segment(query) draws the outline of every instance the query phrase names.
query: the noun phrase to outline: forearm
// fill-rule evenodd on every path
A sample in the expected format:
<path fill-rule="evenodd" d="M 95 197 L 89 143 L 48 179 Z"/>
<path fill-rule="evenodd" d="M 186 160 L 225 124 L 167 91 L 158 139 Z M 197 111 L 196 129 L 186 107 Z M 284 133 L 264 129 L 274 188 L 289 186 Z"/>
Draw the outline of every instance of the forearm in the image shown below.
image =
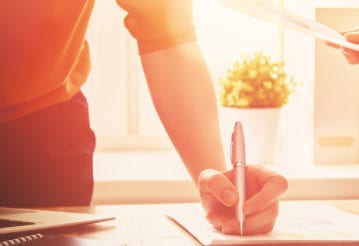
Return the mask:
<path fill-rule="evenodd" d="M 154 105 L 163 124 L 170 138 L 192 177 L 195 183 L 202 169 L 211 168 L 218 170 L 225 170 L 226 168 L 218 121 L 217 105 L 212 80 L 196 41 L 175 46 L 171 48 L 145 54 L 141 56 L 143 67 Z"/>

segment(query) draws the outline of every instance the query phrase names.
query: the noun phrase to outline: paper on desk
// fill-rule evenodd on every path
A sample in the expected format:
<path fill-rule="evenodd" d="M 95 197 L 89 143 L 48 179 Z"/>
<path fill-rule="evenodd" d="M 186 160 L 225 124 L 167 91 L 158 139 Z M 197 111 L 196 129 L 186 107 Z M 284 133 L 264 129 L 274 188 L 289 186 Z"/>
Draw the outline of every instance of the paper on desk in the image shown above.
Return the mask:
<path fill-rule="evenodd" d="M 234 10 L 261 20 L 279 25 L 289 29 L 313 36 L 319 39 L 327 41 L 348 48 L 359 51 L 359 44 L 357 44 L 347 41 L 344 36 L 339 33 L 335 30 L 319 22 L 296 14 L 291 12 L 269 0 L 218 0 L 233 10 Z"/>
<path fill-rule="evenodd" d="M 340 244 L 349 243 L 359 243 L 359 235 L 358 231 L 359 225 L 359 216 L 344 212 L 330 205 L 316 204 L 281 204 L 278 217 L 273 231 L 267 234 L 251 236 L 245 236 L 225 235 L 218 232 L 206 221 L 202 209 L 197 207 L 191 210 L 184 211 L 167 216 L 171 219 L 192 237 L 204 245 L 256 245 L 275 244 L 306 243 L 310 244 L 319 243 L 327 243 L 340 242 Z"/>

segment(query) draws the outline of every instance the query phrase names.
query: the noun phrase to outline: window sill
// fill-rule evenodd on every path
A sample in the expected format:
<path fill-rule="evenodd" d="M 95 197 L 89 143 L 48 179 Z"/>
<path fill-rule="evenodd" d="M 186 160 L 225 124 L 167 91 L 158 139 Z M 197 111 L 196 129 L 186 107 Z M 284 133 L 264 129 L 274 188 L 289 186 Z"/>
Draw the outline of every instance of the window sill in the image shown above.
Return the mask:
<path fill-rule="evenodd" d="M 95 184 L 93 204 L 141 203 L 184 202 L 189 202 L 198 201 L 198 197 L 196 189 L 187 172 L 182 164 L 180 159 L 175 152 L 146 152 L 110 153 L 100 152 L 95 154 L 94 159 L 94 170 Z M 282 200 L 316 199 L 355 199 L 359 198 L 359 164 L 344 164 L 342 165 L 318 165 L 307 166 L 300 170 L 296 170 L 274 166 L 269 167 L 282 174 L 288 179 L 289 185 L 289 190 L 282 196 Z"/>

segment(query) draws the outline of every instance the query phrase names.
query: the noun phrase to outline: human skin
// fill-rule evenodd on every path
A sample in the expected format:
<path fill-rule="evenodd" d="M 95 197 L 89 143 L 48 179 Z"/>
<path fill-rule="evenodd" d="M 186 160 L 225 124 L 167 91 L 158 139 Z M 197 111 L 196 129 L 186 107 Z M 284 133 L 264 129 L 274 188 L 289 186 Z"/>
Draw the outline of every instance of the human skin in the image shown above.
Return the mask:
<path fill-rule="evenodd" d="M 151 1 L 133 0 L 117 0 L 118 4 L 128 12 L 125 21 L 125 25 L 136 39 L 138 44 L 141 62 L 153 103 L 166 131 L 198 189 L 203 207 L 207 213 L 207 220 L 219 230 L 228 234 L 239 234 L 239 225 L 233 212 L 238 199 L 237 191 L 233 183 L 233 172 L 227 169 L 220 131 L 216 96 L 211 76 L 198 43 L 190 33 L 194 31 L 191 10 L 192 0 L 155 0 Z M 258 166 L 249 166 L 247 171 L 248 193 L 252 197 L 245 204 L 245 212 L 248 217 L 245 223 L 245 233 L 249 234 L 264 233 L 272 230 L 278 211 L 278 201 L 280 196 L 287 188 L 287 182 L 284 177 Z"/>
<path fill-rule="evenodd" d="M 335 48 L 342 51 L 343 54 L 348 63 L 352 65 L 359 64 L 359 51 L 353 50 L 348 48 L 342 47 L 338 45 L 331 43 L 327 42 L 326 44 L 331 47 Z M 342 32 L 342 34 L 348 41 L 359 44 L 359 29 L 355 29 L 353 30 Z"/>

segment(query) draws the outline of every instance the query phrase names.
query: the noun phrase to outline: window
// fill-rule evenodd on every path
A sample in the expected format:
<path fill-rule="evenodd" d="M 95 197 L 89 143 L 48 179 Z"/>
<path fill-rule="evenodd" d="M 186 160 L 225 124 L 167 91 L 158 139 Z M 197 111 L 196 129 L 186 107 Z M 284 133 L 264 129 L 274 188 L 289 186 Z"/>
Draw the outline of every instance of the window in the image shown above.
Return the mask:
<path fill-rule="evenodd" d="M 123 23 L 125 12 L 117 6 L 116 1 L 96 1 L 88 36 L 91 48 L 93 67 L 89 81 L 84 89 L 88 97 L 91 110 L 92 124 L 98 139 L 98 149 L 131 150 L 146 150 L 150 149 L 163 150 L 173 149 L 158 118 L 150 98 L 141 68 L 135 41 L 129 34 Z M 237 59 L 240 54 L 254 50 L 262 50 L 273 56 L 278 57 L 280 52 L 280 30 L 276 27 L 245 16 L 240 16 L 214 0 L 195 0 L 195 7 L 197 32 L 200 43 L 207 60 L 215 82 L 231 63 Z M 239 23 L 237 28 L 231 24 Z"/>
<path fill-rule="evenodd" d="M 359 117 L 359 69 L 354 66 L 349 66 L 342 53 L 335 50 L 326 51 L 324 45 L 316 42 L 316 65 L 315 108 L 316 112 L 315 116 L 314 147 L 314 158 L 316 162 L 333 163 L 343 162 L 348 163 L 359 163 L 359 147 L 358 143 L 359 137 L 358 127 Z M 316 13 L 316 17 L 321 21 L 339 30 L 351 30 L 359 21 L 359 8 L 317 8 Z M 334 121 L 335 124 L 329 123 Z"/>
<path fill-rule="evenodd" d="M 117 6 L 116 1 L 96 1 L 88 35 L 91 48 L 93 67 L 89 80 L 84 89 L 89 101 L 92 125 L 97 135 L 97 153 L 95 157 L 95 177 L 98 182 L 94 192 L 98 202 L 118 201 L 126 202 L 130 200 L 138 202 L 139 197 L 133 197 L 136 192 L 119 191 L 123 185 L 141 190 L 145 187 L 151 189 L 147 195 L 156 194 L 160 187 L 183 189 L 183 194 L 179 191 L 175 194 L 182 201 L 195 198 L 194 192 L 189 191 L 193 185 L 188 182 L 189 177 L 182 165 L 161 125 L 151 101 L 141 68 L 136 43 L 123 25 L 124 11 Z M 235 12 L 222 5 L 216 0 L 194 0 L 194 7 L 198 39 L 215 83 L 241 54 L 260 50 L 276 59 L 285 59 L 287 73 L 294 75 L 296 80 L 304 83 L 281 113 L 280 140 L 277 148 L 279 165 L 274 168 L 293 178 L 293 191 L 288 197 L 300 198 L 305 197 L 307 188 L 319 187 L 316 194 L 320 197 L 330 197 L 333 191 L 336 198 L 339 193 L 347 197 L 359 196 L 350 187 L 358 187 L 358 179 L 352 178 L 359 175 L 359 168 L 356 164 L 345 169 L 337 169 L 329 170 L 322 166 L 313 169 L 316 159 L 328 155 L 334 150 L 339 158 L 337 164 L 347 164 L 344 157 L 348 155 L 336 141 L 332 147 L 318 149 L 318 139 L 319 129 L 326 129 L 329 119 L 318 117 L 325 108 L 329 95 L 324 91 L 318 90 L 318 72 L 325 72 L 327 68 L 316 67 L 316 61 L 341 59 L 339 54 L 324 58 L 320 54 L 324 49 L 331 50 L 312 37 L 286 30 Z M 359 2 L 355 0 L 346 0 L 338 1 L 322 0 L 314 1 L 278 0 L 277 2 L 301 15 L 325 21 L 326 12 L 319 9 L 336 8 L 359 8 Z M 355 100 L 359 97 L 353 93 L 350 105 L 345 106 L 355 113 L 351 126 L 354 144 L 350 149 L 356 156 L 355 163 L 359 160 L 357 124 L 359 104 Z M 350 183 L 332 183 L 328 186 L 312 180 L 318 177 L 325 179 L 337 177 Z M 346 144 L 348 133 L 340 133 L 338 142 Z M 357 82 L 359 77 L 357 67 L 351 71 Z M 309 178 L 313 181 L 303 185 L 302 181 Z M 325 138 L 324 143 L 333 143 L 331 138 Z M 118 196 L 114 201 L 105 196 Z M 339 77 L 348 71 L 338 71 Z M 338 98 L 346 98 L 344 91 Z M 103 153 L 111 149 L 113 153 Z M 143 161 L 150 165 L 143 166 Z M 152 187 L 147 180 L 152 180 Z M 168 192 L 169 197 L 175 195 Z M 335 21 L 339 18 L 331 18 Z"/>
<path fill-rule="evenodd" d="M 297 104 L 296 117 L 292 117 L 290 124 L 300 131 L 295 138 L 291 137 L 287 140 L 298 146 L 293 147 L 291 155 L 306 146 L 306 153 L 311 153 L 307 163 L 332 163 L 336 164 L 353 163 L 358 163 L 358 113 L 357 91 L 359 76 L 359 71 L 357 67 L 348 65 L 340 51 L 327 48 L 323 41 L 319 41 L 307 36 L 289 31 L 285 31 L 285 47 L 284 52 L 288 67 L 300 80 L 306 83 Z M 359 2 L 354 0 L 340 1 L 303 1 L 285 0 L 286 8 L 293 10 L 299 14 L 315 19 L 339 31 L 349 30 L 359 24 Z M 298 139 L 297 143 L 291 139 Z"/>

